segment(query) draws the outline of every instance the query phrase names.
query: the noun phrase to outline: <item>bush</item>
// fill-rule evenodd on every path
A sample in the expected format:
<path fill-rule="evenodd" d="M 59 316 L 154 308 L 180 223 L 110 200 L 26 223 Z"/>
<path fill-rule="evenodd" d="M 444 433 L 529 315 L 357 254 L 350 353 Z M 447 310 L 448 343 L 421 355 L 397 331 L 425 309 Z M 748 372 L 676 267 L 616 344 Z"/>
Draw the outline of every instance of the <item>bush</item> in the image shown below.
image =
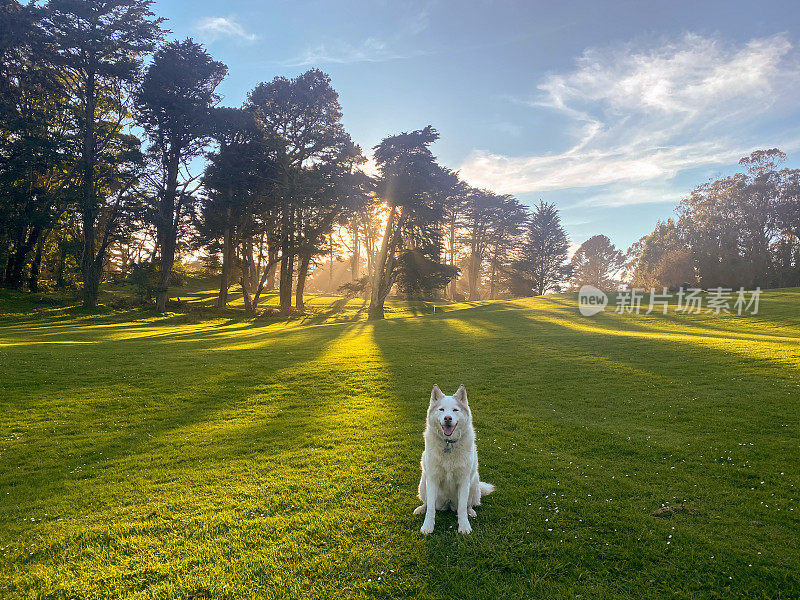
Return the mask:
<path fill-rule="evenodd" d="M 350 299 L 365 295 L 371 287 L 368 275 L 344 284 L 338 287 L 338 290 L 345 298 Z"/>
<path fill-rule="evenodd" d="M 158 284 L 158 274 L 156 266 L 148 262 L 132 265 L 128 281 L 135 286 L 137 295 L 142 302 L 147 302 L 151 301 L 155 298 L 155 294 Z"/>

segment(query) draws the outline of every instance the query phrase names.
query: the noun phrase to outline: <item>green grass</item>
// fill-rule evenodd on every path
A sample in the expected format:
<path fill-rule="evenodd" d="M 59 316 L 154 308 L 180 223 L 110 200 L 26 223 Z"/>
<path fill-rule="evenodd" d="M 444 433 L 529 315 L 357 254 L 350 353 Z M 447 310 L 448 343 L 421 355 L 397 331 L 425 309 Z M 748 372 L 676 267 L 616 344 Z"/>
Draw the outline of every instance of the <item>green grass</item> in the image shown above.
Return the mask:
<path fill-rule="evenodd" d="M 10 292 L 0 295 L 0 592 L 2 598 L 637 598 L 800 598 L 800 466 L 800 289 L 765 293 L 759 316 L 579 316 L 572 295 L 448 307 L 432 316 L 423 305 L 399 304 L 386 322 L 366 323 L 355 306 L 340 323 L 329 299 L 318 299 L 316 315 L 284 322 L 188 314 L 156 317 L 144 310 L 87 312 L 62 299 L 37 301 Z M 466 383 L 475 417 L 482 478 L 498 486 L 479 509 L 472 536 L 457 535 L 453 514 L 440 514 L 432 536 L 419 535 L 422 517 L 413 516 L 425 411 L 433 382 L 449 392 Z M 680 502 L 695 510 L 664 519 L 650 516 L 654 508 Z"/>

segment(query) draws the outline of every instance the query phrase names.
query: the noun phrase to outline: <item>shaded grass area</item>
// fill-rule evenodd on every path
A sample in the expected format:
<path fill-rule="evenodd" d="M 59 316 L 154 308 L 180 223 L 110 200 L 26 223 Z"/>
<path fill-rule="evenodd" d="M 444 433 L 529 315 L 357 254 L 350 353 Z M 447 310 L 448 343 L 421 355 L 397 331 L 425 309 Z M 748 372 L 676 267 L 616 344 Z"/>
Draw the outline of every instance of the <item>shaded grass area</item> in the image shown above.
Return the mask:
<path fill-rule="evenodd" d="M 0 302 L 0 596 L 34 598 L 397 598 L 578 598 L 794 598 L 800 596 L 798 502 L 800 443 L 800 289 L 765 293 L 758 316 L 577 314 L 574 295 L 446 307 L 435 315 L 402 303 L 386 322 L 336 322 L 335 299 L 319 300 L 320 314 L 284 322 L 223 317 L 155 316 L 144 310 L 86 312 L 62 300 L 39 303 L 8 293 Z M 413 514 L 424 414 L 432 383 L 450 392 L 465 382 L 475 414 L 482 478 L 499 487 L 481 506 L 470 537 L 455 534 L 455 515 L 439 514 L 435 533 L 424 539 Z M 657 519 L 651 511 L 680 502 L 690 509 Z"/>

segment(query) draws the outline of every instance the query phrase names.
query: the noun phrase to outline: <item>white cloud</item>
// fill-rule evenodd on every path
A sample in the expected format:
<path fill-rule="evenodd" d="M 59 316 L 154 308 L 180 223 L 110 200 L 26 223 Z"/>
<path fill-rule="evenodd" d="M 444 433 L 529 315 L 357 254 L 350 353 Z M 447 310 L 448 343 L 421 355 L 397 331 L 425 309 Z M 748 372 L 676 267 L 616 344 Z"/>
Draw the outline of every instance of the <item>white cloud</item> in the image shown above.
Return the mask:
<path fill-rule="evenodd" d="M 578 70 L 566 75 L 550 75 L 538 88 L 547 94 L 543 104 L 563 108 L 581 102 L 604 102 L 611 110 L 630 111 L 652 110 L 664 113 L 696 115 L 719 103 L 748 103 L 752 100 L 769 98 L 781 61 L 793 46 L 784 36 L 753 40 L 740 49 L 727 47 L 720 40 L 687 33 L 680 41 L 666 43 L 650 50 L 636 50 L 630 45 L 611 50 L 589 49 L 577 60 Z"/>
<path fill-rule="evenodd" d="M 734 162 L 747 153 L 750 149 L 731 147 L 719 142 L 697 142 L 669 147 L 637 147 L 633 144 L 619 147 L 593 150 L 574 148 L 562 154 L 524 157 L 509 157 L 482 151 L 474 151 L 460 168 L 460 175 L 473 185 L 493 189 L 505 193 L 520 193 L 580 187 L 593 187 L 619 182 L 642 182 L 659 178 L 673 178 L 680 170 L 711 164 L 724 164 Z"/>
<path fill-rule="evenodd" d="M 791 43 L 783 36 L 755 39 L 737 48 L 717 39 L 688 34 L 677 41 L 640 49 L 630 44 L 621 47 L 586 50 L 570 73 L 549 75 L 539 84 L 540 95 L 532 100 L 516 100 L 529 106 L 553 110 L 569 118 L 575 139 L 571 147 L 562 153 L 525 156 L 505 156 L 482 150 L 472 152 L 460 169 L 462 176 L 474 185 L 511 193 L 658 181 L 660 186 L 684 169 L 717 164 L 730 164 L 760 144 L 776 145 L 776 140 L 762 140 L 752 134 L 751 125 L 777 102 L 791 102 L 796 109 L 798 65 Z M 642 202 L 646 195 L 634 191 L 617 195 L 616 205 Z M 595 196 L 596 203 L 611 202 L 609 194 Z M 795 140 L 780 140 L 792 146 Z"/>
<path fill-rule="evenodd" d="M 283 66 L 310 66 L 324 64 L 342 64 L 364 62 L 377 62 L 407 57 L 390 49 L 387 43 L 374 37 L 370 37 L 356 45 L 341 41 L 335 42 L 321 43 L 307 48 L 294 58 L 283 62 Z"/>
<path fill-rule="evenodd" d="M 206 41 L 213 42 L 221 38 L 229 37 L 250 42 L 257 40 L 258 36 L 245 30 L 243 26 L 239 24 L 234 16 L 228 16 L 226 17 L 205 17 L 199 21 L 195 28 L 199 36 Z"/>
<path fill-rule="evenodd" d="M 675 205 L 687 194 L 676 190 L 665 184 L 658 184 L 648 183 L 643 185 L 617 184 L 610 185 L 598 193 L 589 196 L 570 206 L 564 206 L 562 210 L 578 209 L 589 206 L 594 207 L 617 207 L 644 204 L 666 204 Z"/>
<path fill-rule="evenodd" d="M 401 13 L 395 21 L 396 31 L 382 33 L 381 37 L 371 36 L 357 43 L 352 43 L 339 39 L 328 40 L 306 47 L 296 56 L 280 63 L 284 66 L 309 66 L 325 64 L 343 64 L 386 61 L 407 58 L 427 53 L 418 48 L 411 51 L 397 51 L 397 47 L 405 48 L 419 46 L 411 43 L 408 38 L 415 38 L 430 27 L 430 3 L 421 2 L 417 7 L 403 5 Z"/>

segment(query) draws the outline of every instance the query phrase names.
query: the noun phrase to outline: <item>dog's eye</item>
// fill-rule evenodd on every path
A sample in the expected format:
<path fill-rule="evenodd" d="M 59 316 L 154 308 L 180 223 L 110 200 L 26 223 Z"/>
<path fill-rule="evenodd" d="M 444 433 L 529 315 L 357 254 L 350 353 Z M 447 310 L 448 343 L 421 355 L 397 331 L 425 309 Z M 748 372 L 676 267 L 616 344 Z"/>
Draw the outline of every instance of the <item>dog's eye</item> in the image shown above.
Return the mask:
<path fill-rule="evenodd" d="M 444 411 L 446 409 L 442 408 L 439 408 L 440 411 Z"/>
<path fill-rule="evenodd" d="M 455 408 L 454 407 L 453 412 L 458 412 L 459 409 Z"/>

